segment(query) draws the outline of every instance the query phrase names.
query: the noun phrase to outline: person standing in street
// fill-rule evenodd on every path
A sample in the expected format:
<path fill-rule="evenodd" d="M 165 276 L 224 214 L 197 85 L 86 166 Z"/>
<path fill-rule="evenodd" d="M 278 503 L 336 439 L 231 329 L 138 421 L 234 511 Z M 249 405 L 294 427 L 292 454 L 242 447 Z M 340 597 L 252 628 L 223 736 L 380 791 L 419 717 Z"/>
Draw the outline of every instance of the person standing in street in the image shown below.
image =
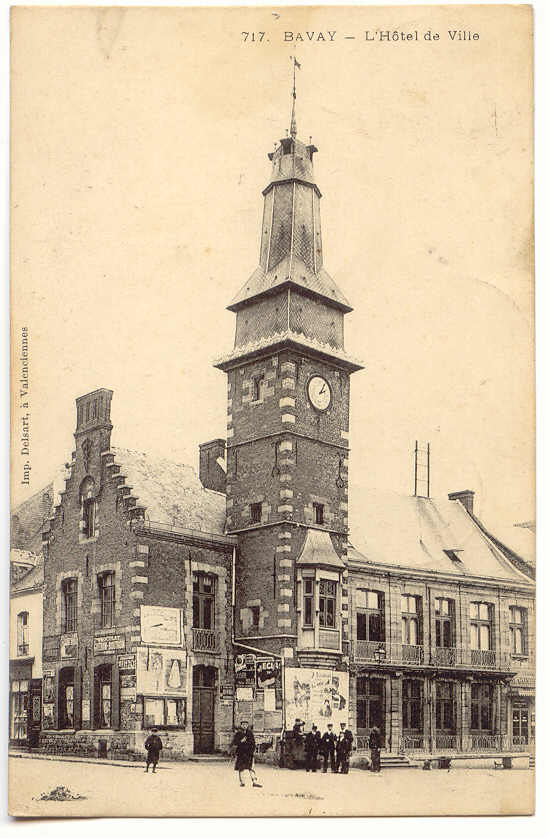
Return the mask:
<path fill-rule="evenodd" d="M 346 729 L 346 724 L 343 722 L 340 723 L 340 730 L 337 741 L 336 748 L 336 770 L 342 774 L 349 774 L 349 761 L 352 749 L 353 737 L 351 731 Z"/>
<path fill-rule="evenodd" d="M 262 787 L 257 780 L 257 776 L 253 768 L 253 762 L 256 744 L 252 730 L 249 727 L 247 721 L 242 721 L 239 728 L 236 732 L 232 744 L 232 748 L 236 756 L 234 768 L 239 772 L 240 787 L 246 786 L 243 780 L 243 772 L 248 770 L 253 787 Z"/>
<path fill-rule="evenodd" d="M 158 733 L 157 729 L 153 727 L 151 733 L 145 741 L 144 746 L 147 752 L 145 773 L 148 773 L 149 766 L 152 764 L 152 773 L 156 773 L 156 767 L 159 759 L 160 751 L 162 750 L 163 746 L 161 738 L 157 735 Z"/>
<path fill-rule="evenodd" d="M 321 742 L 321 749 L 324 761 L 323 766 L 322 773 L 327 773 L 327 767 L 329 761 L 332 773 L 336 773 L 335 756 L 335 750 L 337 738 L 333 731 L 333 726 L 330 722 L 327 726 L 327 730 L 322 737 Z"/>
<path fill-rule="evenodd" d="M 370 733 L 369 741 L 369 745 L 371 756 L 371 772 L 380 773 L 381 769 L 380 755 L 381 741 L 381 737 L 379 729 L 377 726 L 373 726 Z"/>
<path fill-rule="evenodd" d="M 305 741 L 306 771 L 315 773 L 317 769 L 317 759 L 321 744 L 321 736 L 315 724 L 313 724 L 311 730 L 305 735 Z"/>

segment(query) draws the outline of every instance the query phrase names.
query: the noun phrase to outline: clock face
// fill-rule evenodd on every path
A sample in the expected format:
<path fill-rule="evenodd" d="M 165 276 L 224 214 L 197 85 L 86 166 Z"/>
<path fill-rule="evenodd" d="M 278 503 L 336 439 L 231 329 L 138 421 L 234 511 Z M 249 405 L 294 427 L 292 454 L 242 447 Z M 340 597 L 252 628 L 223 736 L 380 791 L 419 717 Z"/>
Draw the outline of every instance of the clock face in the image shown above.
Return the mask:
<path fill-rule="evenodd" d="M 331 400 L 331 390 L 327 381 L 322 376 L 315 376 L 311 377 L 308 383 L 308 394 L 311 404 L 318 410 L 324 411 L 329 407 Z"/>

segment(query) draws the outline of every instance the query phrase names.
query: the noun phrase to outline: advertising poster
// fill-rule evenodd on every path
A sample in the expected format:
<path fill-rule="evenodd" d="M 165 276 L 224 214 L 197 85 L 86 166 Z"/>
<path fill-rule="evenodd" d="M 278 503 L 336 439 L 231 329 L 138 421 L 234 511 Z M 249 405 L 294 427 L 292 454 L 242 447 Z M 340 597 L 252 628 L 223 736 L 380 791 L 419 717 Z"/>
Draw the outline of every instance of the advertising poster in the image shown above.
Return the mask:
<path fill-rule="evenodd" d="M 139 648 L 137 655 L 137 693 L 144 695 L 184 695 L 186 691 L 186 651 L 169 649 L 148 648 Z"/>
<path fill-rule="evenodd" d="M 245 655 L 238 655 L 235 659 L 235 682 L 238 687 L 254 687 L 256 683 L 256 657 L 252 654 L 247 654 Z"/>
<path fill-rule="evenodd" d="M 348 673 L 322 669 L 296 668 L 291 667 L 285 669 L 285 690 L 286 714 L 285 719 L 286 727 L 292 727 L 297 717 L 304 721 L 308 728 L 313 722 L 323 731 L 329 722 L 337 729 L 340 722 L 348 723 L 348 698 L 349 688 Z"/>
<path fill-rule="evenodd" d="M 266 659 L 262 660 L 258 659 L 256 666 L 257 689 L 262 689 L 271 688 L 280 683 L 281 671 L 281 661 L 274 659 Z"/>

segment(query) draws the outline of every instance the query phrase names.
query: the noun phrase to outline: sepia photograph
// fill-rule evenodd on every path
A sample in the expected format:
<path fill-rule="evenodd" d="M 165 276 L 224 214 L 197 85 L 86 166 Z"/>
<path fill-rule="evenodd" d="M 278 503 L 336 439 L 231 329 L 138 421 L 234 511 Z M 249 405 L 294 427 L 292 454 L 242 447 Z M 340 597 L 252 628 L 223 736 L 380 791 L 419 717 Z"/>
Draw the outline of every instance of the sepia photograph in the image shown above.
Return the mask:
<path fill-rule="evenodd" d="M 10 815 L 18 818 L 534 815 L 535 809 L 536 568 L 533 177 L 533 11 L 529 5 L 365 6 L 11 7 L 11 453 L 8 773 Z"/>

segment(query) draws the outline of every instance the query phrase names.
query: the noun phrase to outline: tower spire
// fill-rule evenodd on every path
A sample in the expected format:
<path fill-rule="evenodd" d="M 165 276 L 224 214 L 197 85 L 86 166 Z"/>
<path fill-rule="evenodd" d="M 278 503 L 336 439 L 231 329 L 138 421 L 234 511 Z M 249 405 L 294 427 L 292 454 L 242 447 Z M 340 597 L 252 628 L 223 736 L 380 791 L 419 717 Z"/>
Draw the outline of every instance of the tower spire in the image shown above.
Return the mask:
<path fill-rule="evenodd" d="M 296 114 L 296 69 L 301 67 L 295 56 L 291 56 L 293 63 L 293 80 L 292 103 L 292 107 L 290 127 L 290 134 L 293 139 L 295 139 L 297 135 Z"/>

